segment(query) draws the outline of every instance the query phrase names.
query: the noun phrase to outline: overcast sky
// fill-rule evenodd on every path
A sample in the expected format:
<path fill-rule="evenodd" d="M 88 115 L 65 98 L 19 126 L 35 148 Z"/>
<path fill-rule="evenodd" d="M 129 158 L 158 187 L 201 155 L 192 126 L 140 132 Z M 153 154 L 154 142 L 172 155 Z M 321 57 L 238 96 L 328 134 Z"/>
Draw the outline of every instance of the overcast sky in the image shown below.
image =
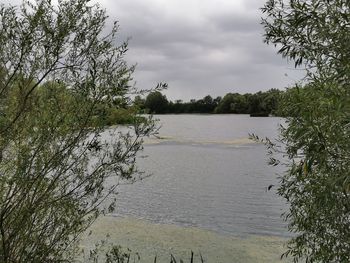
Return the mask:
<path fill-rule="evenodd" d="M 121 27 L 120 38 L 132 37 L 129 43 L 129 49 L 126 59 L 131 64 L 138 63 L 134 77 L 137 85 L 140 89 L 147 89 L 153 87 L 159 82 L 166 82 L 170 85 L 165 93 L 170 100 L 179 99 L 188 100 L 192 98 L 199 99 L 209 94 L 214 97 L 223 95 L 229 92 L 236 92 L 243 93 L 276 88 L 282 89 L 301 77 L 301 72 L 293 69 L 293 65 L 288 63 L 276 54 L 276 49 L 263 43 L 263 29 L 260 23 L 261 13 L 259 9 L 264 4 L 265 0 L 94 0 L 106 9 L 111 20 L 118 20 Z M 19 1 L 13 0 L 12 3 Z"/>
<path fill-rule="evenodd" d="M 99 0 L 100 4 L 105 8 L 112 19 L 116 19 L 120 22 L 121 30 L 121 37 L 131 37 L 127 59 L 130 63 L 137 63 L 135 78 L 138 88 L 152 88 L 157 82 L 164 81 L 170 85 L 166 92 L 167 98 L 188 100 L 192 98 L 198 99 L 208 94 L 215 96 L 223 95 L 229 92 L 237 92 L 241 93 L 278 88 L 282 89 L 291 84 L 300 77 L 300 73 L 278 55 L 275 48 L 267 46 L 263 41 L 263 29 L 260 23 L 261 13 L 259 9 L 264 4 L 264 0 Z"/>

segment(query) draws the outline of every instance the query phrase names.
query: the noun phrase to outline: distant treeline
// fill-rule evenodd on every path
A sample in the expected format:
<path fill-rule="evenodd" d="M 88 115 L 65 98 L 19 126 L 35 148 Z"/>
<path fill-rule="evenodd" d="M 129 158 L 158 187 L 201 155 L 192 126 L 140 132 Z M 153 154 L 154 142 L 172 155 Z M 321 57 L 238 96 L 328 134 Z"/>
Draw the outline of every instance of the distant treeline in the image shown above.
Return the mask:
<path fill-rule="evenodd" d="M 184 113 L 202 113 L 213 114 L 215 113 L 220 114 L 225 113 L 246 114 L 250 114 L 254 116 L 259 116 L 278 115 L 278 106 L 283 92 L 277 89 L 270 89 L 269 91 L 263 92 L 241 94 L 237 93 L 229 93 L 222 97 L 211 98 L 210 94 L 201 99 L 197 100 L 193 99 L 188 102 L 183 102 L 182 100 L 170 101 L 167 99 L 165 95 L 158 91 L 152 92 L 146 98 L 142 98 L 139 96 L 135 96 L 134 105 L 139 109 L 141 113 L 166 114 L 167 113 L 179 114 Z"/>

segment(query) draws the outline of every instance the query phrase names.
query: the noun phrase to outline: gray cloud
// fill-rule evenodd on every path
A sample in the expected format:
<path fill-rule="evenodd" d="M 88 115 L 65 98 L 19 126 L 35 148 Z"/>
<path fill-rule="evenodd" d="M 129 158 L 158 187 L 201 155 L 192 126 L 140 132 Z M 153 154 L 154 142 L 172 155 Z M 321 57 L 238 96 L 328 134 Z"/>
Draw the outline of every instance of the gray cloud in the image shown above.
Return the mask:
<path fill-rule="evenodd" d="M 259 22 L 261 14 L 259 10 L 265 0 L 128 0 L 93 0 L 105 8 L 111 20 L 118 20 L 120 24 L 120 40 L 124 40 L 130 37 L 129 50 L 126 58 L 130 64 L 138 63 L 134 77 L 139 88 L 151 88 L 161 81 L 169 82 L 169 89 L 165 92 L 170 99 L 183 99 L 200 98 L 208 94 L 215 96 L 224 94 L 228 92 L 253 92 L 275 88 L 283 88 L 302 76 L 301 72 L 292 69 L 292 65 L 287 64 L 281 57 L 276 55 L 277 50 L 263 43 L 263 29 Z"/>
<path fill-rule="evenodd" d="M 160 81 L 168 81 L 170 89 L 165 93 L 172 99 L 182 99 L 199 98 L 208 94 L 217 95 L 223 95 L 228 92 L 253 92 L 275 88 L 283 88 L 294 81 L 289 77 L 285 77 L 286 73 L 293 76 L 297 79 L 301 74 L 291 69 L 292 67 L 275 54 L 276 50 L 264 44 L 262 40 L 263 30 L 260 24 L 260 13 L 259 8 L 263 1 L 234 1 L 237 5 L 231 5 L 232 1 L 218 1 L 218 3 L 227 4 L 229 8 L 213 4 L 217 1 L 205 1 L 187 0 L 189 6 L 187 9 L 184 1 L 175 0 L 159 1 L 122 0 L 114 2 L 105 0 L 101 3 L 106 6 L 108 13 L 119 20 L 122 28 L 121 33 L 123 37 L 132 36 L 128 58 L 129 62 L 138 63 L 135 76 L 138 87 L 151 87 Z"/>

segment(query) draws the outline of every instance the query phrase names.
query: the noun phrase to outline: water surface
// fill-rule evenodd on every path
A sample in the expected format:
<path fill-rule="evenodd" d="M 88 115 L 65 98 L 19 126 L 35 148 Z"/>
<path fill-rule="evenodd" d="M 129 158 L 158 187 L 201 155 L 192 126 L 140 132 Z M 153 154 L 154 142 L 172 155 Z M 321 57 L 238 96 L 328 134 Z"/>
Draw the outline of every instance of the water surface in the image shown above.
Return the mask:
<path fill-rule="evenodd" d="M 281 168 L 271 167 L 267 165 L 266 149 L 263 145 L 249 141 L 248 134 L 252 132 L 262 137 L 276 138 L 277 134 L 277 127 L 282 120 L 278 118 L 251 118 L 247 115 L 160 115 L 155 117 L 159 119 L 161 126 L 159 138 L 151 138 L 146 141 L 143 155 L 149 156 L 138 160 L 139 167 L 148 173 L 152 173 L 151 177 L 131 185 L 124 185 L 119 188 L 118 202 L 115 216 L 122 216 L 143 219 L 156 223 L 195 227 L 214 231 L 223 235 L 246 237 L 252 235 L 264 235 L 287 236 L 285 224 L 279 215 L 287 209 L 284 203 L 275 193 L 274 188 L 270 191 L 265 191 L 268 186 L 277 183 L 277 173 L 281 172 Z"/>

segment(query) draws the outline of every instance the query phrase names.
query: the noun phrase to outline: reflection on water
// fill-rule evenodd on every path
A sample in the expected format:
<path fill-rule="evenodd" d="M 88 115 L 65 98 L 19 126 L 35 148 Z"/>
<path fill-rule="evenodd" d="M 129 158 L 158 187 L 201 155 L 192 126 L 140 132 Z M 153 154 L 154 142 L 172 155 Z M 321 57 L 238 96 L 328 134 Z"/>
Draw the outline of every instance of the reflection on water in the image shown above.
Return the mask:
<path fill-rule="evenodd" d="M 251 142 L 247 138 L 249 133 L 254 133 L 262 137 L 276 138 L 280 118 L 251 118 L 245 115 L 164 115 L 158 117 L 162 126 L 160 130 L 159 139 L 151 139 L 146 142 L 143 154 L 149 157 L 145 159 L 140 158 L 139 166 L 148 173 L 153 173 L 151 177 L 131 185 L 124 185 L 119 188 L 117 211 L 115 215 L 122 216 L 130 216 L 154 222 L 198 227 L 215 231 L 221 234 L 238 236 L 257 235 L 271 235 L 286 236 L 285 224 L 279 215 L 287 208 L 273 191 L 266 191 L 266 187 L 277 182 L 276 174 L 281 171 L 267 165 L 267 157 L 264 145 Z"/>

